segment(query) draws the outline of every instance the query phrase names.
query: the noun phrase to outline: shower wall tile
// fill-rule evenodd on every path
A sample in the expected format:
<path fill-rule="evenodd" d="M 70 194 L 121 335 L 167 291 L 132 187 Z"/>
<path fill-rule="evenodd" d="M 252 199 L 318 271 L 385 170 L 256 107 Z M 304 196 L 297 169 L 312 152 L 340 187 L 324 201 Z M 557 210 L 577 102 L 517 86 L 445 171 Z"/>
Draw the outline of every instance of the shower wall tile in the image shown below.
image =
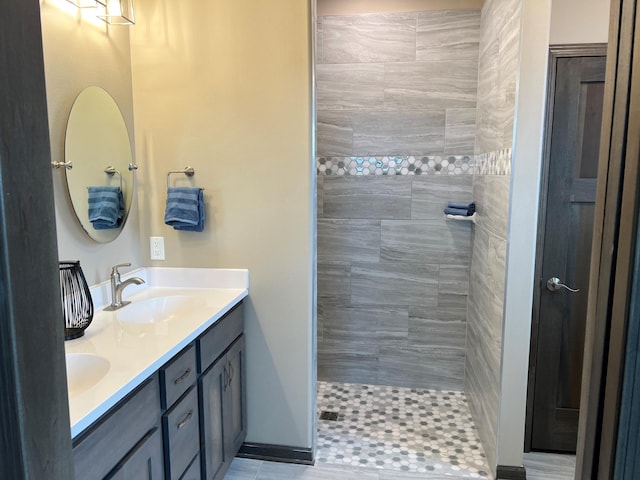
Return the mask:
<path fill-rule="evenodd" d="M 323 217 L 323 192 L 324 176 L 320 175 L 316 175 L 316 199 L 317 210 L 316 212 L 318 220 Z"/>
<path fill-rule="evenodd" d="M 445 154 L 474 154 L 475 136 L 476 108 L 466 108 L 464 109 L 446 109 L 446 115 L 445 138 Z"/>
<path fill-rule="evenodd" d="M 360 345 L 354 346 L 350 344 L 342 342 L 328 342 L 326 341 L 318 345 L 318 370 L 317 374 L 319 380 L 328 380 L 342 382 L 354 383 L 354 379 L 360 379 L 372 384 L 378 384 L 378 351 L 377 347 L 372 347 L 366 351 L 366 346 Z"/>
<path fill-rule="evenodd" d="M 316 64 L 323 64 L 323 17 L 317 17 L 316 22 L 316 36 L 315 34 L 316 42 L 315 46 Z"/>
<path fill-rule="evenodd" d="M 415 220 L 421 219 L 438 220 L 444 221 L 443 209 L 445 208 L 448 201 L 469 202 L 473 200 L 472 192 L 473 180 L 472 176 L 460 175 L 447 175 L 445 176 L 423 176 L 414 178 L 412 185 L 411 214 L 411 218 Z"/>
<path fill-rule="evenodd" d="M 411 387 L 415 385 L 428 385 L 432 388 L 458 390 L 464 383 L 464 351 L 440 347 L 422 347 L 420 348 L 407 348 L 402 357 L 398 356 L 393 348 L 381 348 L 379 356 L 379 371 L 378 380 L 380 384 L 407 387 Z M 416 368 L 417 364 L 421 368 Z"/>
<path fill-rule="evenodd" d="M 417 156 L 447 154 L 461 155 L 474 153 L 475 119 L 470 112 L 447 112 L 458 109 L 475 109 L 477 102 L 480 10 L 453 10 L 448 11 L 390 14 L 376 14 L 321 17 L 318 22 L 317 108 L 318 114 L 317 152 L 319 156 L 358 156 L 413 155 Z M 339 117 L 327 114 L 335 111 L 343 112 Z"/>
<path fill-rule="evenodd" d="M 467 296 L 469 289 L 469 268 L 468 263 L 463 265 L 452 265 L 448 264 L 440 266 L 439 275 L 439 293 L 451 295 L 456 295 Z"/>
<path fill-rule="evenodd" d="M 475 108 L 477 103 L 478 81 L 478 68 L 477 61 L 461 60 L 439 60 L 430 62 L 396 63 L 385 64 L 384 87 L 385 104 L 388 108 L 407 110 L 416 109 L 433 110 L 437 109 L 444 110 L 448 108 Z"/>
<path fill-rule="evenodd" d="M 447 11 L 437 11 L 419 12 L 417 20 L 417 61 L 430 61 L 455 58 L 477 62 L 480 36 L 480 23 L 481 15 L 479 10 L 451 10 Z"/>
<path fill-rule="evenodd" d="M 438 283 L 437 278 L 439 266 L 435 264 L 427 264 L 391 262 L 377 264 L 359 263 L 352 264 L 351 281 L 352 304 L 406 306 L 404 305 L 437 306 L 437 293 Z"/>
<path fill-rule="evenodd" d="M 409 316 L 407 307 L 395 307 L 384 305 L 377 305 L 373 306 L 367 305 L 357 306 L 352 305 L 348 306 L 335 306 L 325 309 L 325 334 L 324 339 L 328 342 L 334 341 L 339 342 L 346 342 L 354 340 L 376 346 L 385 345 L 395 345 L 401 348 L 406 346 L 409 327 Z"/>
<path fill-rule="evenodd" d="M 366 262 L 378 262 L 380 257 L 380 220 L 344 219 L 320 219 L 317 224 L 318 250 L 317 256 L 319 263 L 341 261 L 351 262 L 355 261 Z"/>
<path fill-rule="evenodd" d="M 345 304 L 349 303 L 351 295 L 351 281 L 350 279 L 351 267 L 350 263 L 338 262 L 323 262 L 319 261 L 317 267 L 317 286 L 318 296 L 322 298 L 321 304 L 327 304 L 329 299 L 334 303 Z"/>
<path fill-rule="evenodd" d="M 353 119 L 353 149 L 360 155 L 375 155 L 381 153 L 392 155 L 402 155 L 408 152 L 420 152 L 427 155 L 444 153 L 445 114 L 444 110 L 432 111 L 417 110 L 400 112 L 392 111 L 360 111 L 355 113 Z"/>
<path fill-rule="evenodd" d="M 317 115 L 316 131 L 317 135 L 317 153 L 319 156 L 326 155 L 352 155 L 353 149 L 353 112 L 330 111 L 318 110 Z"/>
<path fill-rule="evenodd" d="M 384 103 L 384 64 L 351 64 L 347 65 L 325 64 L 318 65 L 316 70 L 317 92 L 317 102 L 321 109 L 331 110 L 377 109 Z"/>
<path fill-rule="evenodd" d="M 386 261 L 393 262 L 419 262 L 439 264 L 469 265 L 470 255 L 471 225 L 467 222 L 447 221 L 443 219 L 439 220 L 405 221 L 401 220 L 383 220 L 381 224 L 381 258 Z"/>
<path fill-rule="evenodd" d="M 323 63 L 353 63 L 415 61 L 416 55 L 416 13 L 393 13 L 388 14 L 353 15 L 345 16 L 327 16 L 323 18 Z"/>
<path fill-rule="evenodd" d="M 396 177 L 326 177 L 324 181 L 324 218 L 374 219 L 397 218 L 410 218 L 411 208 L 411 177 L 394 176 Z"/>
<path fill-rule="evenodd" d="M 411 307 L 409 311 L 409 317 L 408 321 L 409 329 L 409 346 L 418 348 L 423 347 L 434 347 L 447 348 L 459 354 L 464 352 L 466 339 L 466 322 L 464 318 L 460 319 L 453 319 L 441 318 L 437 311 L 432 308 L 418 307 Z M 463 366 L 464 360 L 464 356 L 458 356 L 455 361 L 462 363 L 458 367 Z"/>

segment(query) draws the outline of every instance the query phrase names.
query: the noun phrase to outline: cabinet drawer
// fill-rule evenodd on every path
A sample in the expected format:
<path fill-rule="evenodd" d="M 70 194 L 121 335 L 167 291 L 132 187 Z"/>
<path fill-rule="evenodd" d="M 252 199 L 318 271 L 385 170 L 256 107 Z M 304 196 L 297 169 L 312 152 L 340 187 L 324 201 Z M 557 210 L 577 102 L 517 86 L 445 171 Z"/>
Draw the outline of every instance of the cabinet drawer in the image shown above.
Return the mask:
<path fill-rule="evenodd" d="M 165 410 L 173 405 L 176 400 L 194 384 L 197 378 L 196 365 L 196 350 L 194 345 L 191 345 L 164 367 L 160 369 L 161 395 L 162 409 Z"/>
<path fill-rule="evenodd" d="M 200 455 L 198 454 L 195 459 L 187 470 L 179 480 L 201 480 L 201 470 Z"/>
<path fill-rule="evenodd" d="M 73 451 L 75 470 L 75 479 L 99 479 L 105 477 L 138 443 L 149 431 L 158 426 L 158 420 L 161 414 L 159 396 L 159 384 L 157 375 L 153 375 L 150 379 L 106 414 L 107 416 L 76 441 Z"/>
<path fill-rule="evenodd" d="M 204 333 L 198 341 L 199 345 L 200 359 L 200 373 L 208 368 L 244 330 L 244 324 L 243 305 L 241 302 L 229 312 L 221 319 L 216 322 L 208 331 Z"/>
<path fill-rule="evenodd" d="M 163 478 L 162 445 L 162 437 L 159 429 L 155 428 L 129 453 L 122 462 L 108 478 L 110 480 L 160 480 Z"/>
<path fill-rule="evenodd" d="M 167 480 L 178 480 L 185 471 L 200 449 L 199 428 L 199 422 L 197 388 L 192 388 L 185 397 L 181 400 L 164 415 L 162 420 L 165 443 L 165 455 Z"/>

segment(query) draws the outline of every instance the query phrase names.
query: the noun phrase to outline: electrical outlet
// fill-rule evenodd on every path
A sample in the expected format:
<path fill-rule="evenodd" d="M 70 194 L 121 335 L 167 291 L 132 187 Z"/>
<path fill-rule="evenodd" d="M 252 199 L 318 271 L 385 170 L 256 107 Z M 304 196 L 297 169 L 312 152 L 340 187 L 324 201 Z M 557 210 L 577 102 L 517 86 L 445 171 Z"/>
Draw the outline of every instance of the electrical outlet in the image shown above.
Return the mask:
<path fill-rule="evenodd" d="M 164 237 L 150 237 L 150 256 L 151 260 L 165 260 Z"/>

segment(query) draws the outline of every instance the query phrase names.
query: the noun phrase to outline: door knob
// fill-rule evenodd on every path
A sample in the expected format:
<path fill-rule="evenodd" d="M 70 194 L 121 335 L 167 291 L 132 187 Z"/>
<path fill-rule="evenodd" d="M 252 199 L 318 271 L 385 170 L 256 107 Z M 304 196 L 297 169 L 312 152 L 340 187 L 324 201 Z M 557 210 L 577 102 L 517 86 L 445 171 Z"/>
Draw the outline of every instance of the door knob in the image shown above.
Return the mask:
<path fill-rule="evenodd" d="M 575 293 L 579 292 L 579 289 L 574 289 L 562 283 L 560 279 L 556 277 L 553 277 L 548 279 L 546 284 L 548 290 L 554 292 L 559 290 L 562 288 L 564 288 L 569 291 Z"/>

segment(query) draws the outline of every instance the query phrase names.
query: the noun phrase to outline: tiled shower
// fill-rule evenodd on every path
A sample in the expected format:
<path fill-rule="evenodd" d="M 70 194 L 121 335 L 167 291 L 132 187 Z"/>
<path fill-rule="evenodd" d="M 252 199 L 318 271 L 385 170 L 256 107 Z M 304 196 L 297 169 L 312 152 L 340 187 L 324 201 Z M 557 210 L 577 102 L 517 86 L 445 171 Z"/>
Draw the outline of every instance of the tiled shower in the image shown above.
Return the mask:
<path fill-rule="evenodd" d="M 481 10 L 455 10 L 422 12 L 319 17 L 318 31 L 317 98 L 318 123 L 318 243 L 319 379 L 421 388 L 464 389 L 467 302 L 472 230 L 471 223 L 446 220 L 442 211 L 448 200 L 471 201 L 475 163 L 474 151 Z"/>
<path fill-rule="evenodd" d="M 494 464 L 495 454 L 509 185 L 519 34 L 520 4 L 519 0 L 486 0 L 482 9 L 323 16 L 318 18 L 316 43 L 317 57 L 318 303 L 318 378 L 322 381 L 464 391 L 490 463 Z M 477 224 L 445 219 L 442 210 L 448 201 L 477 201 Z"/>

